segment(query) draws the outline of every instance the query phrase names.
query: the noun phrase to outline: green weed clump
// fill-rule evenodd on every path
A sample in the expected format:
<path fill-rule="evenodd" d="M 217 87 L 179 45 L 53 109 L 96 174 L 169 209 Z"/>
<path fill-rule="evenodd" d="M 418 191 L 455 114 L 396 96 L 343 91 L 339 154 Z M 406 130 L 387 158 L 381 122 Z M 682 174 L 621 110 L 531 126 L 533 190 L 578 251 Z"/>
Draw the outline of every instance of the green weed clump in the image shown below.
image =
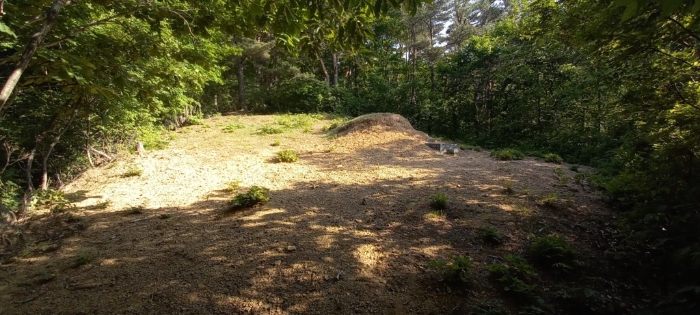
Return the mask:
<path fill-rule="evenodd" d="M 36 197 L 36 205 L 48 209 L 53 213 L 62 212 L 68 209 L 71 205 L 69 201 L 66 197 L 64 193 L 60 191 L 51 189 L 37 191 Z"/>
<path fill-rule="evenodd" d="M 227 125 L 222 129 L 224 133 L 232 133 L 239 129 L 242 129 L 246 127 L 242 124 L 238 123 L 233 123 L 235 124 L 229 124 Z"/>
<path fill-rule="evenodd" d="M 540 198 L 540 202 L 545 206 L 552 208 L 556 208 L 557 206 L 558 197 L 556 193 L 550 193 Z"/>
<path fill-rule="evenodd" d="M 77 268 L 84 265 L 88 264 L 96 258 L 97 258 L 97 254 L 93 252 L 80 252 L 74 257 L 72 262 L 70 266 L 72 268 Z"/>
<path fill-rule="evenodd" d="M 491 301 L 485 302 L 480 302 L 470 308 L 470 313 L 468 314 L 475 315 L 509 315 L 509 313 L 502 305 L 497 302 Z"/>
<path fill-rule="evenodd" d="M 520 151 L 515 149 L 506 148 L 504 149 L 493 151 L 491 152 L 491 156 L 503 161 L 516 160 L 521 160 L 525 158 L 525 154 Z"/>
<path fill-rule="evenodd" d="M 487 268 L 493 277 L 501 284 L 504 291 L 526 296 L 532 295 L 536 286 L 532 283 L 536 275 L 534 267 L 527 263 L 527 261 L 521 257 L 509 254 L 506 257 L 504 262 L 490 265 Z"/>
<path fill-rule="evenodd" d="M 272 146 L 276 146 L 274 147 L 279 146 L 281 145 L 281 141 L 279 140 L 277 140 L 270 145 Z"/>
<path fill-rule="evenodd" d="M 437 210 L 444 210 L 447 208 L 448 196 L 444 193 L 437 193 L 439 194 L 431 195 L 429 198 L 431 207 Z"/>
<path fill-rule="evenodd" d="M 149 126 L 140 128 L 137 132 L 137 137 L 138 141 L 142 142 L 144 149 L 149 150 L 158 150 L 167 148 L 169 141 L 167 140 L 165 128 L 159 127 Z M 133 146 L 129 149 L 133 150 Z"/>
<path fill-rule="evenodd" d="M 204 117 L 197 115 L 193 116 L 187 117 L 187 121 L 186 124 L 189 125 L 193 126 L 198 125 L 204 125 Z"/>
<path fill-rule="evenodd" d="M 551 153 L 547 153 L 549 154 L 544 154 L 543 159 L 544 157 L 545 162 L 552 163 L 560 164 L 564 161 L 563 160 L 558 154 Z"/>
<path fill-rule="evenodd" d="M 486 243 L 494 246 L 501 245 L 504 241 L 503 237 L 500 234 L 495 228 L 491 227 L 487 227 L 483 228 L 479 228 L 479 237 Z"/>
<path fill-rule="evenodd" d="M 472 265 L 471 258 L 459 255 L 457 256 L 448 256 L 448 260 L 442 259 L 427 262 L 428 268 L 429 268 L 437 272 L 441 277 L 441 281 L 455 282 L 459 281 L 464 282 L 469 282 L 469 274 L 473 266 Z"/>
<path fill-rule="evenodd" d="M 284 150 L 277 153 L 277 158 L 279 162 L 290 163 L 295 162 L 299 160 L 299 158 L 296 152 L 292 150 Z"/>
<path fill-rule="evenodd" d="M 232 209 L 238 209 L 249 208 L 256 205 L 265 203 L 270 200 L 269 193 L 269 189 L 263 187 L 257 186 L 252 186 L 248 191 L 248 192 L 236 195 L 232 200 Z"/>
<path fill-rule="evenodd" d="M 567 243 L 563 237 L 555 235 L 537 237 L 528 247 L 527 250 L 528 255 L 535 263 L 544 267 L 558 269 L 564 271 L 569 271 L 578 267 L 582 267 L 582 263 L 578 259 L 578 255 L 574 249 Z"/>
<path fill-rule="evenodd" d="M 226 186 L 225 190 L 229 192 L 231 192 L 236 191 L 240 189 L 241 180 L 234 180 L 227 183 L 226 182 Z"/>
<path fill-rule="evenodd" d="M 120 176 L 125 177 L 135 177 L 140 176 L 143 174 L 143 170 L 134 165 L 132 165 L 127 168 L 127 170 Z"/>
<path fill-rule="evenodd" d="M 560 184 L 565 185 L 567 185 L 569 181 L 569 178 L 561 168 L 558 168 L 554 170 L 554 172 L 558 179 Z"/>
<path fill-rule="evenodd" d="M 315 121 L 323 118 L 323 116 L 318 114 L 294 114 L 296 115 L 289 114 L 278 116 L 276 123 L 287 128 L 292 129 L 302 129 L 309 130 Z"/>
<path fill-rule="evenodd" d="M 280 134 L 284 133 L 284 129 L 280 127 L 274 126 L 262 126 L 256 133 L 259 135 L 263 135 Z"/>

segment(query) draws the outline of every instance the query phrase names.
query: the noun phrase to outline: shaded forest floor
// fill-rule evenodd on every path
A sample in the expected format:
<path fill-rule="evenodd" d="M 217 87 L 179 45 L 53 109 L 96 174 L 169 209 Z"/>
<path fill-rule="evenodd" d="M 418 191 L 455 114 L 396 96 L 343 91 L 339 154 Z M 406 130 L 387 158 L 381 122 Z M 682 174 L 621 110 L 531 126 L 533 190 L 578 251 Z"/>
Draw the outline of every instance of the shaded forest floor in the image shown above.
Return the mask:
<path fill-rule="evenodd" d="M 613 222 L 612 215 L 595 191 L 555 174 L 558 167 L 568 179 L 575 176 L 569 167 L 536 160 L 497 161 L 486 152 L 465 151 L 453 156 L 429 149 L 420 134 L 375 128 L 334 138 L 321 131 L 331 121 L 317 120 L 310 129 L 285 129 L 282 134 L 258 135 L 257 129 L 276 125 L 277 116 L 223 116 L 205 120 L 205 124 L 179 129 L 167 149 L 147 152 L 144 157 L 134 155 L 89 171 L 64 190 L 76 207 L 59 214 L 37 213 L 14 228 L 16 243 L 7 235 L 0 272 L 0 314 L 325 314 L 465 314 L 471 305 L 504 298 L 503 290 L 490 278 L 485 266 L 503 260 L 507 253 L 520 254 L 534 235 L 562 235 L 577 249 L 591 271 L 586 284 L 539 271 L 538 292 L 549 300 L 558 286 L 589 286 L 604 293 L 615 308 L 625 309 L 627 287 L 609 278 L 613 273 L 602 258 L 612 229 L 605 228 L 605 222 Z M 441 283 L 425 263 L 450 255 L 468 255 L 474 263 L 469 284 Z M 240 184 L 239 193 L 256 184 L 270 189 L 270 203 L 237 212 L 227 211 L 236 192 L 226 189 L 232 181 Z M 490 226 L 505 238 L 502 246 L 489 246 L 479 236 L 479 230 Z M 449 197 L 445 211 L 432 210 L 428 197 L 441 192 Z M 287 149 L 295 150 L 301 159 L 294 163 L 277 163 L 275 153 Z M 506 309 L 512 306 L 508 299 L 503 299 Z M 222 132 L 227 125 L 233 133 Z"/>

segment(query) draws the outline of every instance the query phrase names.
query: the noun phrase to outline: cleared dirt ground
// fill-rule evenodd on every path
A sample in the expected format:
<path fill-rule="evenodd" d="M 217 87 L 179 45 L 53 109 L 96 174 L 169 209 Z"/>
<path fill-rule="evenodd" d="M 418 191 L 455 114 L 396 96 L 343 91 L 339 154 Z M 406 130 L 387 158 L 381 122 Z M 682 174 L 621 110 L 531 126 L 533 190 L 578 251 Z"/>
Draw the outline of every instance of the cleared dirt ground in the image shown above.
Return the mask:
<path fill-rule="evenodd" d="M 0 267 L 0 314 L 435 314 L 464 313 L 470 303 L 499 297 L 501 292 L 488 278 L 486 266 L 509 253 L 519 253 L 531 235 L 558 234 L 564 236 L 587 258 L 594 270 L 601 253 L 599 223 L 610 216 L 599 196 L 573 181 L 563 184 L 553 171 L 560 167 L 570 179 L 575 175 L 566 166 L 529 159 L 518 161 L 496 161 L 486 152 L 464 151 L 453 157 L 428 148 L 423 134 L 406 128 L 373 126 L 335 138 L 321 131 L 330 121 L 317 121 L 308 133 L 298 129 L 275 135 L 255 135 L 259 127 L 275 125 L 276 116 L 227 116 L 208 119 L 205 124 L 180 129 L 167 149 L 124 157 L 117 162 L 88 171 L 64 190 L 75 203 L 75 208 L 62 214 L 38 214 L 21 224 L 21 241 L 27 245 L 21 252 L 6 257 Z M 467 255 L 474 261 L 473 280 L 467 286 L 440 283 L 425 263 L 452 254 Z M 235 192 L 227 191 L 227 183 L 240 180 L 241 192 L 254 185 L 270 188 L 270 203 L 237 212 L 226 211 Z M 478 238 L 478 228 L 493 227 L 508 239 L 501 247 L 489 247 Z M 432 211 L 428 196 L 444 192 L 449 198 L 446 212 Z M 275 154 L 284 149 L 296 150 L 301 159 L 295 163 L 276 163 Z M 540 200 L 553 192 L 558 196 L 553 208 L 542 205 Z M 231 133 L 222 133 L 222 128 L 235 122 L 246 126 Z M 123 177 L 127 170 L 142 169 L 141 176 Z M 269 145 L 279 139 L 281 146 Z"/>

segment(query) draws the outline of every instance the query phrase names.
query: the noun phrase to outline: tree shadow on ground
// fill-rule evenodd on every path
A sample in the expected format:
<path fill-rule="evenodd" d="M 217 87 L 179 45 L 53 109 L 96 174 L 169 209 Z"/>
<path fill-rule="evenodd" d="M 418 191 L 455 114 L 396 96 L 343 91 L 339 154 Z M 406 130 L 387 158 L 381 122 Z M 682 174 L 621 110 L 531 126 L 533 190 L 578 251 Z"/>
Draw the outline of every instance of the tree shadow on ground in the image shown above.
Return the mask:
<path fill-rule="evenodd" d="M 333 180 L 308 182 L 300 181 L 290 188 L 270 191 L 271 201 L 265 205 L 234 212 L 230 211 L 231 192 L 220 190 L 211 192 L 206 200 L 175 207 L 130 209 L 76 209 L 69 213 L 48 216 L 23 227 L 26 247 L 5 256 L 0 269 L 0 300 L 8 314 L 40 313 L 71 314 L 103 313 L 146 314 L 229 314 L 234 313 L 279 314 L 299 313 L 312 314 L 442 314 L 459 312 L 471 301 L 495 297 L 499 292 L 486 278 L 485 265 L 509 252 L 519 252 L 531 233 L 543 234 L 556 232 L 587 246 L 596 238 L 595 227 L 602 214 L 588 205 L 563 205 L 563 211 L 542 209 L 531 196 L 522 192 L 511 194 L 504 192 L 503 180 L 523 181 L 530 174 L 526 171 L 514 174 L 508 168 L 514 164 L 496 163 L 489 168 L 443 162 L 478 157 L 475 152 L 455 157 L 441 155 L 397 156 L 389 149 L 371 158 L 362 151 L 352 154 L 305 154 L 300 162 L 322 169 L 362 173 L 357 182 L 351 183 Z M 475 279 L 467 287 L 439 282 L 425 267 L 426 262 L 451 254 L 469 255 L 475 262 Z M 483 226 L 493 226 L 509 239 L 501 248 L 491 248 L 479 240 L 477 230 Z M 450 197 L 448 208 L 439 214 L 429 207 L 428 196 L 443 191 Z M 410 169 L 413 175 L 397 177 L 391 174 L 393 168 Z M 552 166 L 530 162 L 520 169 Z M 600 249 L 585 247 L 586 255 L 595 256 Z M 577 223 L 570 222 L 568 211 L 576 211 Z M 75 232 L 66 235 L 51 227 L 61 227 Z M 53 231 L 42 237 L 40 231 Z"/>

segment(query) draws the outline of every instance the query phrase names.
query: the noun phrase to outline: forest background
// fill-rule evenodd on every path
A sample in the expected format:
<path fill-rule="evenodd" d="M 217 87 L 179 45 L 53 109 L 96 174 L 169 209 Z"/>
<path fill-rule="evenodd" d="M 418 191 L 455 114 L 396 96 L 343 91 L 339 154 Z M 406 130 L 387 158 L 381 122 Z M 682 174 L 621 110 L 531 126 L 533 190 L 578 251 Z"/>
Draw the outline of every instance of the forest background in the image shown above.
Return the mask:
<path fill-rule="evenodd" d="M 209 116 L 236 111 L 256 113 L 332 113 L 349 116 L 375 112 L 393 112 L 405 116 L 416 128 L 433 135 L 491 149 L 516 148 L 536 157 L 548 152 L 560 154 L 567 162 L 595 166 L 599 171 L 586 179 L 608 196 L 620 214 L 621 244 L 626 248 L 609 259 L 654 282 L 660 298 L 655 310 L 671 314 L 698 309 L 700 298 L 700 247 L 696 230 L 700 220 L 700 84 L 696 75 L 700 68 L 699 0 L 614 0 L 435 0 L 429 3 L 418 0 L 347 0 L 343 1 L 255 0 L 112 0 L 0 0 L 0 143 L 0 210 L 7 215 L 21 216 L 56 189 L 93 165 L 140 141 L 150 150 L 166 145 L 162 132 Z"/>

